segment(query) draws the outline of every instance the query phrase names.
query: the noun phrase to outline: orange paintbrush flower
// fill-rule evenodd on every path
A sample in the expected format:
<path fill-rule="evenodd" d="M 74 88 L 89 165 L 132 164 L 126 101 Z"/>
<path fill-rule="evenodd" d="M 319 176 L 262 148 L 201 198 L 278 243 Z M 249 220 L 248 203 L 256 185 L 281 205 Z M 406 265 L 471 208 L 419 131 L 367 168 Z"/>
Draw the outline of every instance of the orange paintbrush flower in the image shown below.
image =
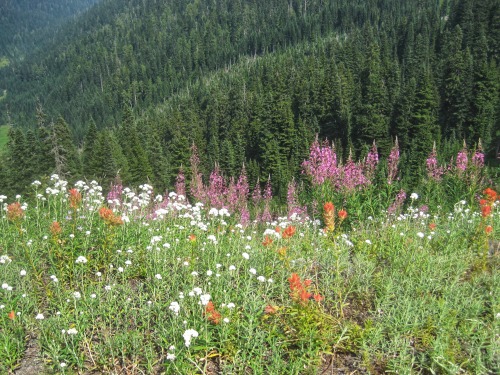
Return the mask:
<path fill-rule="evenodd" d="M 25 217 L 25 213 L 20 203 L 19 202 L 15 202 L 7 206 L 7 219 L 12 222 L 15 222 L 20 220 Z"/>
<path fill-rule="evenodd" d="M 69 190 L 69 196 L 70 208 L 75 209 L 77 209 L 79 206 L 82 200 L 82 196 L 80 192 L 75 188 Z"/>
<path fill-rule="evenodd" d="M 346 219 L 348 215 L 346 210 L 342 209 L 338 211 L 338 216 L 340 220 L 344 220 Z"/>
<path fill-rule="evenodd" d="M 282 238 L 286 239 L 290 238 L 295 234 L 296 230 L 296 228 L 295 227 L 290 225 L 283 231 Z"/>
<path fill-rule="evenodd" d="M 330 212 L 334 211 L 334 206 L 332 202 L 326 202 L 323 207 L 325 212 Z"/>
<path fill-rule="evenodd" d="M 56 237 L 60 234 L 61 234 L 62 230 L 62 229 L 59 222 L 55 221 L 51 223 L 50 230 L 50 231 L 53 236 Z"/>
<path fill-rule="evenodd" d="M 265 236 L 265 237 L 262 243 L 264 246 L 268 246 L 272 244 L 273 240 L 268 236 Z"/>

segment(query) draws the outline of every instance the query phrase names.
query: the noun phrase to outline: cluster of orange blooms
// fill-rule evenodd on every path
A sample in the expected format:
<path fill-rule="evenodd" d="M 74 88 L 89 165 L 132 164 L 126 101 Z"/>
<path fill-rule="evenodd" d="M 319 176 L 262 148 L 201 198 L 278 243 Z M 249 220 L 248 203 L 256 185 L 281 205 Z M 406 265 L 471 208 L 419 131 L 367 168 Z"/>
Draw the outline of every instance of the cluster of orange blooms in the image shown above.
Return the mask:
<path fill-rule="evenodd" d="M 483 191 L 484 197 L 484 198 L 480 200 L 481 213 L 483 218 L 487 218 L 487 217 L 491 216 L 492 208 L 495 201 L 499 199 L 499 197 L 496 191 L 490 188 L 488 188 Z M 486 225 L 485 230 L 486 234 L 491 234 L 489 233 L 493 232 L 493 227 L 490 225 Z"/>
<path fill-rule="evenodd" d="M 291 291 L 290 295 L 293 300 L 303 305 L 306 305 L 310 299 L 314 299 L 315 301 L 319 302 L 323 299 L 322 295 L 310 293 L 308 290 L 311 284 L 311 280 L 307 279 L 302 282 L 297 273 L 293 273 L 289 279 L 288 279 Z"/>
<path fill-rule="evenodd" d="M 213 323 L 214 324 L 220 324 L 221 314 L 216 310 L 215 306 L 212 301 L 209 301 L 206 306 L 205 309 L 204 314 L 209 322 Z"/>
<path fill-rule="evenodd" d="M 323 207 L 324 211 L 323 216 L 325 224 L 325 231 L 328 232 L 333 232 L 335 229 L 335 207 L 332 202 L 326 202 Z M 339 224 L 343 222 L 342 221 L 346 219 L 348 215 L 346 210 L 342 209 L 338 211 L 337 216 L 339 220 Z"/>
<path fill-rule="evenodd" d="M 483 193 L 485 197 L 484 198 L 480 200 L 481 212 L 483 217 L 489 217 L 491 214 L 492 207 L 494 203 L 498 198 L 498 194 L 493 189 L 489 188 L 488 188 L 483 191 Z"/>
<path fill-rule="evenodd" d="M 53 236 L 56 237 L 60 234 L 61 234 L 62 230 L 62 229 L 59 222 L 55 221 L 51 224 L 50 229 L 50 231 Z"/>
<path fill-rule="evenodd" d="M 293 237 L 296 231 L 296 227 L 289 225 L 284 229 L 282 233 L 281 232 L 281 227 L 277 226 L 275 229 L 275 230 L 277 233 L 281 233 L 283 239 L 287 239 Z M 266 241 L 269 243 L 265 244 L 264 245 L 266 246 L 273 242 L 271 241 L 273 240 L 269 239 Z"/>
<path fill-rule="evenodd" d="M 100 217 L 104 220 L 106 224 L 113 226 L 122 225 L 123 223 L 121 216 L 116 216 L 111 209 L 104 207 L 102 207 L 99 211 L 99 213 Z"/>
<path fill-rule="evenodd" d="M 7 219 L 12 222 L 16 222 L 21 220 L 25 215 L 25 213 L 20 203 L 19 202 L 15 202 L 7 206 Z"/>
<path fill-rule="evenodd" d="M 69 198 L 70 208 L 75 209 L 76 209 L 79 207 L 82 200 L 82 196 L 80 192 L 75 188 L 69 190 Z"/>

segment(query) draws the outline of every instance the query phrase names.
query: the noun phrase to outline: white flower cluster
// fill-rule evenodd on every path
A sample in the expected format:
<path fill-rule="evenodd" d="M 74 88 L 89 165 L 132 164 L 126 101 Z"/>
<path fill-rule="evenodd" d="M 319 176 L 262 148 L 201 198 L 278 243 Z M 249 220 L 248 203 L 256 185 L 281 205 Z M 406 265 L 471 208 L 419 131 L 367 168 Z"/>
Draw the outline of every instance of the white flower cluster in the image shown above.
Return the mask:
<path fill-rule="evenodd" d="M 185 346 L 188 347 L 191 345 L 192 338 L 195 338 L 199 336 L 198 332 L 196 330 L 192 329 L 188 329 L 183 333 L 183 337 L 185 342 Z"/>
<path fill-rule="evenodd" d="M 170 303 L 169 310 L 174 311 L 172 312 L 176 315 L 179 315 L 180 307 L 179 303 L 175 301 Z"/>
<path fill-rule="evenodd" d="M 84 264 L 88 262 L 86 261 L 88 261 L 86 257 L 82 256 L 80 256 L 76 259 L 75 263 L 78 263 L 76 264 L 80 263 Z"/>
<path fill-rule="evenodd" d="M 7 255 L 3 255 L 1 256 L 0 257 L 0 264 L 3 264 L 12 262 L 11 258 Z"/>

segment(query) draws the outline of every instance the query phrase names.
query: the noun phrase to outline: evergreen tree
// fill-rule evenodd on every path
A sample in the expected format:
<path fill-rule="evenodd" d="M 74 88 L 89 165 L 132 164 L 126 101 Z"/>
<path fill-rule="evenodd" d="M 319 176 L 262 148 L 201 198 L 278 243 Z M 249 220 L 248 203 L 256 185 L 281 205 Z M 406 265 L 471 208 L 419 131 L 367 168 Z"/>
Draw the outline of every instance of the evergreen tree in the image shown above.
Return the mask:
<path fill-rule="evenodd" d="M 149 163 L 148 156 L 139 135 L 133 115 L 132 110 L 129 105 L 124 105 L 123 120 L 118 132 L 119 136 L 119 142 L 128 164 L 128 180 L 123 179 L 124 183 L 136 186 L 145 183 L 153 178 L 152 168 Z"/>
<path fill-rule="evenodd" d="M 95 168 L 95 161 L 94 163 L 96 141 L 98 134 L 96 123 L 92 120 L 91 122 L 84 140 L 82 156 L 83 175 L 87 178 L 94 178 L 97 176 L 97 172 Z"/>
<path fill-rule="evenodd" d="M 54 158 L 55 166 L 54 172 L 63 178 L 68 178 L 75 179 L 81 176 L 81 166 L 79 156 L 68 125 L 62 117 L 59 117 L 57 121 L 52 125 L 50 130 L 51 134 L 51 145 L 52 147 L 51 152 Z"/>

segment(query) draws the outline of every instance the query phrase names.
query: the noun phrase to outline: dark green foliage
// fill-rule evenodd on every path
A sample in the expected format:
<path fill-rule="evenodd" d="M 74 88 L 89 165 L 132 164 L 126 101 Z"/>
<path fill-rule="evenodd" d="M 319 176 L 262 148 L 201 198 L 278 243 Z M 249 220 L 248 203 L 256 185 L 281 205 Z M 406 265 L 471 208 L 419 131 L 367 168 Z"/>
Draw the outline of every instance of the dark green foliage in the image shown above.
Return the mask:
<path fill-rule="evenodd" d="M 125 104 L 122 124 L 118 130 L 118 140 L 128 165 L 128 175 L 126 179 L 121 176 L 124 183 L 136 186 L 149 180 L 149 181 L 153 179 L 153 171 L 149 162 L 144 140 L 139 132 L 133 116 L 132 109 Z"/>
<path fill-rule="evenodd" d="M 54 172 L 63 178 L 74 180 L 81 176 L 81 165 L 78 153 L 75 145 L 68 125 L 62 117 L 59 117 L 57 121 L 51 126 L 51 154 L 54 160 L 55 166 Z"/>
<path fill-rule="evenodd" d="M 389 0 L 384 2 L 300 0 L 258 0 L 251 2 L 241 0 L 199 1 L 107 0 L 101 2 L 54 36 L 43 52 L 36 52 L 0 71 L 0 88 L 7 87 L 6 101 L 19 127 L 32 128 L 33 101 L 36 105 L 37 128 L 33 134 L 25 136 L 34 149 L 43 176 L 62 169 L 58 149 L 70 148 L 67 131 L 55 141 L 48 119 L 60 112 L 72 126 L 75 144 L 82 144 L 82 174 L 87 178 L 102 178 L 107 185 L 118 173 L 126 186 L 149 182 L 161 190 L 172 186 L 179 169 L 183 166 L 188 182 L 190 148 L 193 143 L 198 147 L 202 172 L 206 177 L 217 162 L 226 177 L 237 177 L 243 163 L 247 164 L 250 182 L 266 181 L 270 174 L 274 192 L 284 198 L 288 180 L 301 178 L 300 167 L 316 134 L 334 141 L 340 161 L 345 162 L 350 149 L 356 158 L 363 155 L 375 139 L 381 158 L 388 155 L 393 140 L 397 135 L 405 160 L 402 178 L 416 180 L 435 140 L 438 147 L 464 141 L 471 147 L 481 139 L 486 151 L 493 155 L 499 141 L 499 76 L 498 29 L 499 5 L 493 0 L 478 2 L 470 0 L 444 1 L 438 7 L 434 1 Z M 79 170 L 76 156 L 73 164 L 66 173 L 76 177 Z"/>

